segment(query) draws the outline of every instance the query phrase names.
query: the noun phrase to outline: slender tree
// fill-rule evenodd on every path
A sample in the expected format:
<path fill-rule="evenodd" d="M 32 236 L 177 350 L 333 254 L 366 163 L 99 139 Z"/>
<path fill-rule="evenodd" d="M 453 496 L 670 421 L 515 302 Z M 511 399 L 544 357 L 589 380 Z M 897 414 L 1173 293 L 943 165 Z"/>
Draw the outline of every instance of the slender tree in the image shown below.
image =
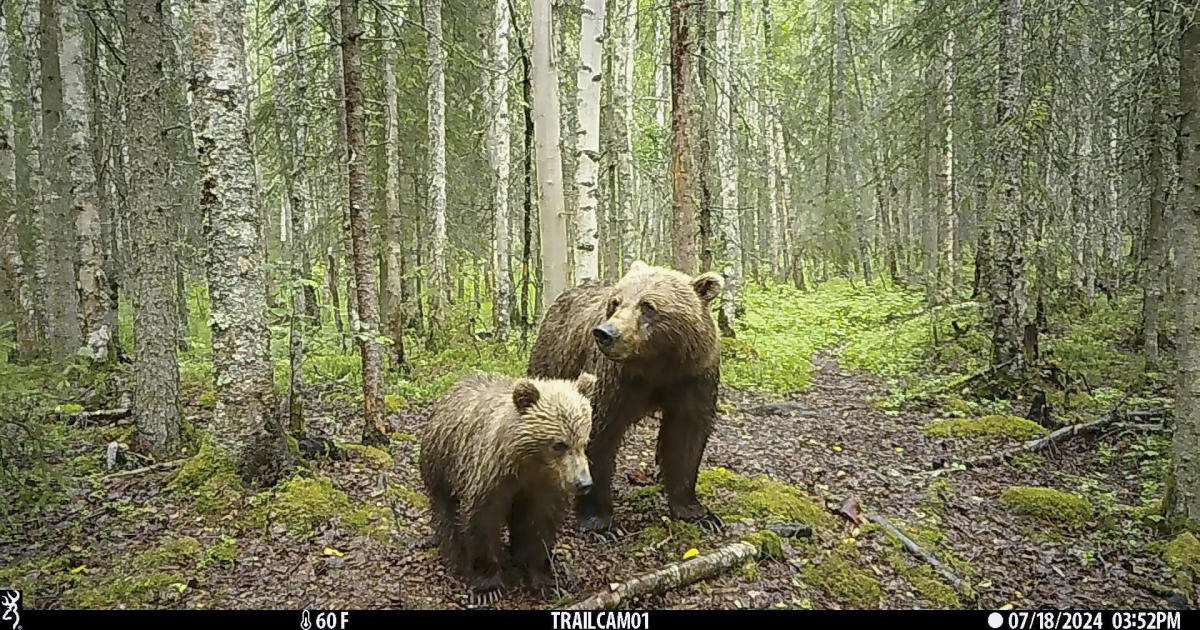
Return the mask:
<path fill-rule="evenodd" d="M 717 118 L 715 131 L 720 178 L 720 215 L 719 220 L 722 237 L 722 257 L 725 282 L 723 290 L 719 321 L 723 336 L 733 337 L 736 308 L 743 277 L 737 172 L 734 152 L 735 124 L 733 113 L 731 73 L 734 65 L 732 34 L 734 22 L 739 19 L 732 9 L 730 0 L 717 0 L 716 7 L 716 80 Z"/>
<path fill-rule="evenodd" d="M 692 45 L 690 32 L 694 9 L 692 0 L 670 0 L 671 91 L 671 142 L 672 234 L 673 267 L 686 273 L 695 273 L 699 265 L 696 243 L 697 234 L 694 163 L 692 144 L 693 131 L 692 114 L 693 103 L 691 69 Z"/>
<path fill-rule="evenodd" d="M 492 110 L 489 115 L 490 145 L 489 155 L 492 169 L 492 214 L 494 257 L 493 265 L 495 276 L 493 299 L 493 316 L 497 340 L 503 341 L 508 337 L 513 296 L 511 270 L 509 194 L 510 164 L 510 124 L 508 92 L 510 83 L 509 69 L 509 42 L 510 20 L 508 0 L 493 0 L 492 29 L 489 39 L 491 64 L 488 70 L 488 81 Z"/>
<path fill-rule="evenodd" d="M 538 181 L 543 283 L 541 294 L 542 309 L 547 308 L 569 285 L 569 273 L 567 255 L 567 235 L 563 189 L 562 163 L 560 149 L 559 102 L 556 94 L 557 74 L 552 54 L 553 38 L 550 0 L 532 0 L 532 34 L 531 52 L 533 104 L 533 117 Z"/>
<path fill-rule="evenodd" d="M 349 166 L 348 198 L 355 292 L 360 327 L 354 331 L 361 355 L 364 402 L 364 425 L 362 437 L 363 444 L 383 444 L 389 442 L 383 415 L 382 348 L 380 341 L 378 295 L 376 289 L 376 275 L 374 249 L 371 243 L 370 211 L 368 205 L 368 190 L 367 154 L 363 107 L 361 38 L 364 32 L 360 27 L 356 0 L 341 0 L 342 45 Z"/>
<path fill-rule="evenodd" d="M 428 199 L 428 204 L 433 230 L 431 250 L 431 270 L 432 282 L 430 339 L 433 343 L 446 327 L 449 286 L 446 263 L 446 159 L 445 136 L 445 57 L 442 38 L 442 0 L 429 0 L 423 4 L 428 66 L 428 124 L 430 169 Z"/>
<path fill-rule="evenodd" d="M 577 148 L 577 164 L 575 179 L 578 206 L 575 215 L 576 244 L 575 249 L 575 276 L 576 284 L 599 278 L 599 245 L 597 221 L 597 208 L 599 200 L 600 111 L 602 76 L 602 54 L 605 48 L 605 0 L 584 0 L 581 13 L 579 66 L 577 76 L 577 106 L 579 130 Z"/>

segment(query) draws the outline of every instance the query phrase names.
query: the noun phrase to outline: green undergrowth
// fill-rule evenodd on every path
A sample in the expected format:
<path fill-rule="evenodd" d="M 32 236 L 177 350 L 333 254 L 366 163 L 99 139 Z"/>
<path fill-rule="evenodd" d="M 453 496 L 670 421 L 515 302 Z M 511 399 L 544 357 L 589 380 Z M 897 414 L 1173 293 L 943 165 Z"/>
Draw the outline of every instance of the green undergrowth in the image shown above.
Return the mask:
<path fill-rule="evenodd" d="M 696 486 L 697 496 L 727 522 L 748 522 L 764 525 L 779 523 L 801 523 L 811 525 L 815 530 L 832 526 L 833 520 L 824 507 L 803 491 L 789 484 L 772 479 L 765 475 L 747 477 L 721 467 L 701 470 Z"/>
<path fill-rule="evenodd" d="M 834 547 L 831 551 L 808 562 L 800 572 L 805 583 L 818 589 L 837 601 L 855 608 L 873 608 L 881 605 L 884 593 L 880 581 L 873 573 L 864 567 L 865 563 L 859 556 L 859 549 L 853 543 L 843 543 Z"/>
<path fill-rule="evenodd" d="M 1072 527 L 1079 527 L 1091 521 L 1094 512 L 1092 503 L 1080 495 L 1045 487 L 1013 486 L 1004 490 L 1001 496 L 1001 501 L 1016 513 L 1032 517 L 1042 522 Z"/>
<path fill-rule="evenodd" d="M 955 418 L 935 421 L 926 425 L 923 429 L 925 436 L 943 438 L 996 437 L 1003 437 L 1022 440 L 1045 434 L 1047 430 L 1039 424 L 1021 417 L 1009 415 L 990 415 L 977 418 Z"/>

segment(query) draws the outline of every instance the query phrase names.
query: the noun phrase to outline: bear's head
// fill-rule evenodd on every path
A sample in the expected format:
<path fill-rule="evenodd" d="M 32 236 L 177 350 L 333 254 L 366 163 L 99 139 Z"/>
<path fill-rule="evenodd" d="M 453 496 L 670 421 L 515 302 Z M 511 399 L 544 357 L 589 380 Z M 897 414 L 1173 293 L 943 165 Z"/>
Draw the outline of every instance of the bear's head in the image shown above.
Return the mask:
<path fill-rule="evenodd" d="M 524 465 L 533 467 L 553 477 L 565 491 L 582 494 L 591 489 L 592 483 L 586 450 L 591 431 L 592 417 L 591 398 L 595 392 L 597 379 L 593 374 L 585 372 L 573 381 L 554 379 L 522 379 L 515 383 L 511 398 L 520 418 L 515 433 L 516 445 Z"/>
<path fill-rule="evenodd" d="M 674 270 L 650 266 L 640 260 L 632 264 L 626 274 L 612 288 L 606 304 L 606 320 L 591 331 L 602 354 L 617 362 L 644 360 L 666 357 L 694 357 L 707 351 L 709 345 L 715 345 L 716 335 L 709 304 L 720 292 L 724 283 L 723 277 L 710 271 L 693 277 Z"/>

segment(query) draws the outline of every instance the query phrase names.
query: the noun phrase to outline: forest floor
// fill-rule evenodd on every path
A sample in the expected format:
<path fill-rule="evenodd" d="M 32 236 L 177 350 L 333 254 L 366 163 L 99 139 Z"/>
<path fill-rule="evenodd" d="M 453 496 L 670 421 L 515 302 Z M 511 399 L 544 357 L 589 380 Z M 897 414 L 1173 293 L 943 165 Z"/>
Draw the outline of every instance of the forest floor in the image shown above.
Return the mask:
<path fill-rule="evenodd" d="M 1069 441 L 1061 450 L 991 467 L 930 473 L 937 463 L 994 451 L 997 441 L 929 438 L 922 429 L 935 417 L 924 413 L 884 413 L 876 402 L 888 392 L 880 378 L 841 369 L 833 355 L 821 353 L 810 388 L 775 408 L 778 398 L 726 388 L 722 394 L 722 413 L 705 455 L 706 479 L 719 486 L 726 471 L 753 478 L 761 473 L 797 488 L 829 512 L 811 541 L 787 540 L 783 556 L 633 604 L 651 608 L 1032 607 L 1159 607 L 1167 604 L 1163 560 L 1136 521 L 1136 510 L 1118 507 L 1138 503 L 1144 451 L 1167 446 L 1155 431 L 1116 428 L 1098 439 Z M 32 607 L 119 606 L 233 608 L 312 607 L 333 609 L 391 607 L 464 608 L 464 588 L 447 575 L 435 552 L 420 543 L 429 531 L 411 437 L 425 420 L 425 408 L 415 407 L 390 415 L 394 438 L 390 458 L 358 450 L 350 460 L 311 462 L 311 477 L 333 482 L 328 497 L 307 487 L 298 502 L 319 513 L 300 530 L 281 523 L 246 524 L 262 499 L 240 500 L 214 514 L 204 514 L 190 494 L 168 491 L 171 471 L 107 479 L 44 514 L 39 527 L 25 531 L 0 554 L 10 580 L 25 581 Z M 632 431 L 620 455 L 616 522 L 629 533 L 615 542 L 579 537 L 569 521 L 556 549 L 556 568 L 564 596 L 556 600 L 522 589 L 511 589 L 498 606 L 528 608 L 562 604 L 678 559 L 691 547 L 703 552 L 733 541 L 754 527 L 730 518 L 725 531 L 716 535 L 665 521 L 666 505 L 655 483 L 653 418 Z M 1054 525 L 1015 513 L 999 500 L 1003 490 L 1014 485 L 1049 486 L 1110 500 L 1100 519 Z M 978 600 L 957 594 L 875 525 L 860 525 L 835 512 L 850 497 L 901 527 L 970 584 Z M 344 424 L 328 415 L 310 430 L 325 433 Z M 349 506 L 367 506 L 365 518 L 347 518 Z M 321 501 L 340 507 L 323 516 Z M 100 435 L 112 427 L 80 431 Z M 372 504 L 391 508 L 372 513 Z"/>

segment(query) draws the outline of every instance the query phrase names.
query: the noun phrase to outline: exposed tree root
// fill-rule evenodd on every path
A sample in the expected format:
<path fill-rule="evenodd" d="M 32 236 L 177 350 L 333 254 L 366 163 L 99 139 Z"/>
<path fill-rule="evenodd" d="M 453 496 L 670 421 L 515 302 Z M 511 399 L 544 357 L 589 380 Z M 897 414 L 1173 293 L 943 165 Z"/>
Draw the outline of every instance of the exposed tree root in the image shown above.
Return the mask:
<path fill-rule="evenodd" d="M 132 417 L 132 407 L 125 407 L 112 409 L 89 411 L 84 411 L 73 413 L 63 413 L 57 414 L 59 418 L 66 420 L 67 424 L 76 424 L 80 426 L 84 426 L 117 423 L 116 422 Z"/>
<path fill-rule="evenodd" d="M 867 519 L 878 524 L 898 539 L 909 552 L 917 556 L 933 567 L 955 590 L 964 595 L 973 599 L 975 594 L 970 587 L 959 578 L 932 553 L 922 548 L 898 529 L 886 518 L 874 513 L 869 513 Z"/>
<path fill-rule="evenodd" d="M 624 582 L 610 584 L 608 590 L 596 593 L 590 597 L 569 607 L 570 610 L 590 610 L 615 608 L 623 602 L 644 595 L 660 593 L 714 576 L 758 557 L 759 552 L 751 543 L 737 542 L 708 553 L 637 576 Z"/>
<path fill-rule="evenodd" d="M 188 458 L 183 458 L 154 464 L 134 469 L 116 472 L 103 476 L 102 479 L 107 480 L 121 477 L 134 476 L 149 472 L 168 470 L 181 466 Z"/>

